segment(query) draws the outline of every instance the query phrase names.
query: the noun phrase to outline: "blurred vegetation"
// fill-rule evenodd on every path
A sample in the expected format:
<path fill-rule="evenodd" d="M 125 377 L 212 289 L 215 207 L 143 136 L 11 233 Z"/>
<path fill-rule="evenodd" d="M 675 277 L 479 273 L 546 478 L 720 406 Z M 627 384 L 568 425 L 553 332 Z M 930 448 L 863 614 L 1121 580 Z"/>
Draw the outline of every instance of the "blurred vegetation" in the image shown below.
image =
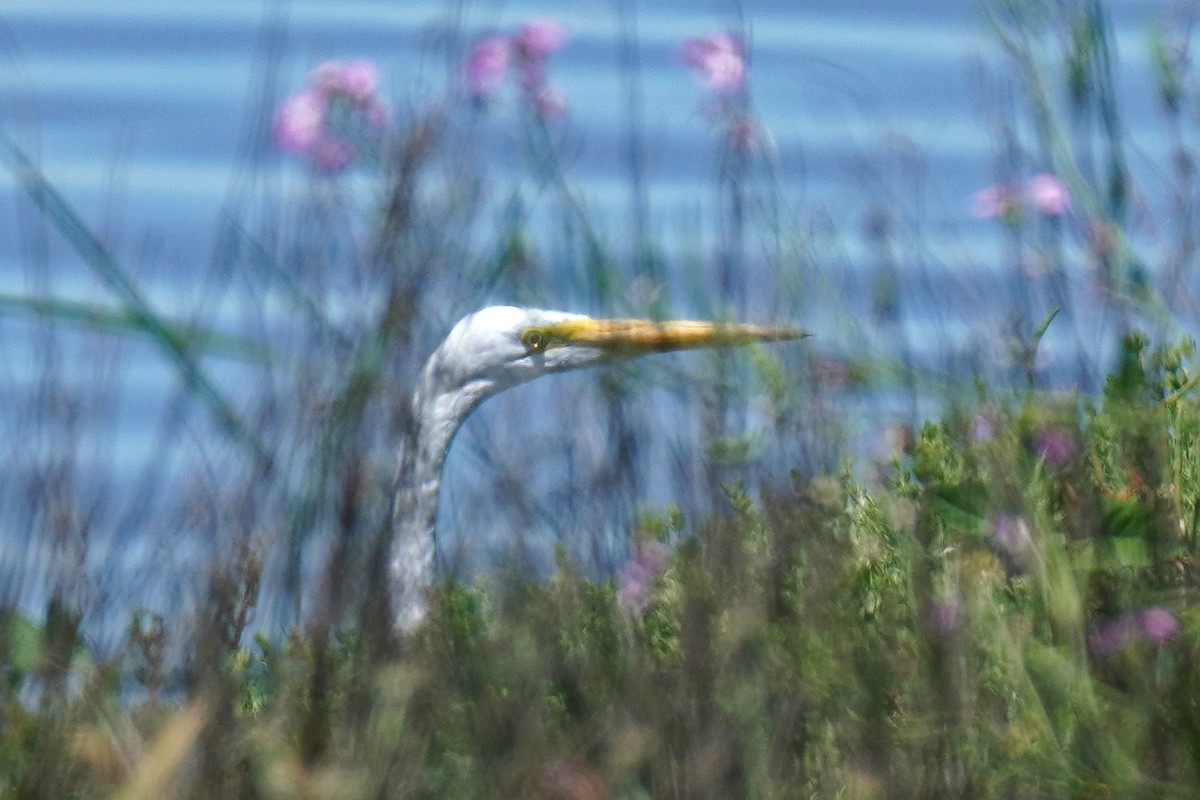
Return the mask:
<path fill-rule="evenodd" d="M 1004 62 L 980 89 L 1007 99 L 994 119 L 997 186 L 1020 186 L 1031 173 L 1058 175 L 1071 194 L 1070 214 L 1042 215 L 1016 204 L 994 219 L 1012 279 L 1000 295 L 960 278 L 915 301 L 907 274 L 942 267 L 882 165 L 864 168 L 863 261 L 845 256 L 835 213 L 788 207 L 747 87 L 725 100 L 729 119 L 708 120 L 715 133 L 715 253 L 677 253 L 654 244 L 638 147 L 629 147 L 634 242 L 611 235 L 571 179 L 572 130 L 521 106 L 501 123 L 462 95 L 404 115 L 387 135 L 372 127 L 370 159 L 337 176 L 311 169 L 300 191 L 231 200 L 190 321 L 159 310 L 142 274 L 89 225 L 11 137 L 3 153 L 27 199 L 31 294 L 0 296 L 0 312 L 34 320 L 37 392 L 10 428 L 23 444 L 3 456 L 14 486 L 0 500 L 29 549 L 0 618 L 0 798 L 350 798 L 1193 797 L 1200 793 L 1200 403 L 1195 348 L 1195 81 L 1186 52 L 1192 17 L 1171 18 L 1149 38 L 1172 168 L 1161 175 L 1170 223 L 1154 229 L 1123 136 L 1112 30 L 1101 3 L 995 0 L 983 6 Z M 598 422 L 600 436 L 523 441 L 519 455 L 482 428 L 466 446 L 494 478 L 460 526 L 500 519 L 516 539 L 545 532 L 523 486 L 542 479 L 529 462 L 561 462 L 574 484 L 555 495 L 555 564 L 536 575 L 515 545 L 511 568 L 470 576 L 450 546 L 431 621 L 403 639 L 388 630 L 378 546 L 389 526 L 393 447 L 408 427 L 407 388 L 447 322 L 485 298 L 663 317 L 680 305 L 727 317 L 758 307 L 760 291 L 772 317 L 826 322 L 813 349 L 697 359 L 696 373 L 613 368 L 556 405 Z M 203 444 L 182 469 L 174 449 L 151 452 L 132 512 L 121 507 L 83 459 L 77 435 L 88 413 L 63 378 L 67 331 L 152 351 L 178 378 L 179 395 L 158 438 Z M 185 543 L 204 542 L 197 577 L 174 609 L 127 608 L 107 585 L 105 535 L 160 537 L 144 578 L 177 582 Z M 904 314 L 944 320 L 938 297 L 986 297 L 967 308 L 977 341 L 935 364 L 910 341 Z M 105 295 L 83 302 L 56 294 L 41 241 L 63 242 Z M 501 192 L 488 191 L 482 157 L 499 128 L 530 179 Z M 664 392 L 700 440 L 647 454 Z M 638 489 L 656 469 L 679 496 L 666 510 L 648 509 Z M 862 431 L 890 424 L 886 452 L 862 453 Z M 98 419 L 110 408 L 105 377 L 87 389 Z M 589 537 L 605 524 L 626 532 L 616 544 Z M 256 165 L 268 140 L 265 122 L 254 133 Z M 1055 372 L 1041 366 L 1051 343 L 1060 358 Z M 189 475 L 180 497 L 164 475 Z M 1000 340 L 1003 367 L 986 366 Z"/>
<path fill-rule="evenodd" d="M 416 636 L 378 648 L 356 627 L 295 629 L 284 641 L 195 641 L 183 685 L 165 690 L 151 623 L 139 620 L 125 655 L 102 663 L 76 658 L 80 632 L 52 608 L 39 635 L 20 616 L 6 619 L 0 768 L 2 796 L 239 797 L 1059 797 L 1193 796 L 1200 785 L 1200 637 L 1196 455 L 1200 418 L 1187 345 L 1154 350 L 1134 337 L 1101 398 L 1056 404 L 1033 392 L 1001 404 L 990 395 L 985 430 L 975 409 L 961 408 L 922 428 L 889 461 L 884 482 L 868 488 L 847 472 L 796 483 L 756 500 L 730 489 L 734 516 L 712 520 L 677 546 L 638 614 L 622 606 L 617 578 L 590 578 L 563 562 L 547 581 L 501 577 L 473 586 L 449 580 L 439 586 L 434 618 Z M 1128 610 L 1158 608 L 1178 623 L 1164 632 L 1132 627 L 1116 647 L 1100 647 L 1096 633 Z M 1038 435 L 1061 419 L 1072 419 L 1070 456 L 1053 462 L 1037 453 Z M 672 537 L 678 521 L 644 518 L 642 535 Z"/>

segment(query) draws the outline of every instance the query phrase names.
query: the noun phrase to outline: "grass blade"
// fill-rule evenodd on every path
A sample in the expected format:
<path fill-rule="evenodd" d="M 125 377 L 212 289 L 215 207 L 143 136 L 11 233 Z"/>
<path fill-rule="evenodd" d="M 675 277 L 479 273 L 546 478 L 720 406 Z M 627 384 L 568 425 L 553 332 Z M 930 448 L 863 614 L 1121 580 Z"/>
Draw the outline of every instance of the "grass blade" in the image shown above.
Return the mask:
<path fill-rule="evenodd" d="M 269 471 L 271 460 L 269 452 L 199 364 L 193 351 L 193 343 L 153 310 L 136 285 L 102 241 L 87 225 L 26 154 L 5 135 L 2 141 L 15 178 L 48 220 L 125 307 L 128 329 L 140 332 L 156 342 L 179 371 L 185 383 L 209 408 L 223 431 L 251 453 L 259 467 Z"/>

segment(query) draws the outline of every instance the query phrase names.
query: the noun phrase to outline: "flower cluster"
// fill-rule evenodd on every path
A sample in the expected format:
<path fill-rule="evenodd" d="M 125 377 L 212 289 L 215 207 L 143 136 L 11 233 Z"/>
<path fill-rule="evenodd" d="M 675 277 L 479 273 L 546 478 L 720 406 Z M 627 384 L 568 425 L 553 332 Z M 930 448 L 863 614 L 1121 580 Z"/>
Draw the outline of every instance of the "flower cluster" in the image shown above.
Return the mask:
<path fill-rule="evenodd" d="M 313 166 L 321 172 L 337 172 L 348 166 L 356 156 L 356 145 L 368 138 L 376 138 L 388 122 L 390 114 L 388 104 L 378 95 L 379 69 L 372 61 L 356 60 L 347 62 L 325 61 L 313 68 L 304 87 L 284 100 L 275 112 L 273 130 L 276 145 L 284 151 L 308 156 Z"/>
<path fill-rule="evenodd" d="M 1027 206 L 1043 215 L 1055 217 L 1065 215 L 1071 208 L 1070 194 L 1064 182 L 1055 175 L 1048 173 L 1038 173 L 1029 178 L 1024 184 L 1002 183 L 985 188 L 973 194 L 970 201 L 970 213 L 977 218 L 1009 218 L 1017 216 Z"/>
<path fill-rule="evenodd" d="M 1111 657 L 1129 645 L 1140 640 L 1148 640 L 1160 645 L 1164 644 L 1174 637 L 1179 627 L 1179 621 L 1169 609 L 1159 606 L 1154 607 L 1124 613 L 1096 627 L 1088 637 L 1089 650 L 1097 657 L 1106 658 Z"/>
<path fill-rule="evenodd" d="M 721 33 L 715 35 L 685 39 L 682 49 L 682 59 L 684 64 L 696 70 L 707 88 L 719 95 L 735 94 L 743 90 L 746 83 L 746 63 L 743 44 L 740 38 L 730 33 Z"/>
<path fill-rule="evenodd" d="M 623 566 L 618 575 L 618 601 L 622 609 L 632 616 L 639 616 L 649 607 L 657 581 L 670 563 L 671 551 L 666 545 L 656 541 L 639 543 L 632 559 Z"/>
<path fill-rule="evenodd" d="M 705 116 L 722 127 L 729 145 L 736 150 L 744 152 L 760 141 L 763 134 L 748 108 L 747 85 L 748 73 L 745 44 L 739 35 L 727 32 L 707 36 L 685 39 L 682 46 L 681 57 L 683 64 L 694 70 L 701 82 L 712 94 L 704 109 Z"/>
<path fill-rule="evenodd" d="M 496 95 L 511 74 L 530 108 L 543 120 L 560 116 L 566 109 L 565 97 L 559 90 L 549 84 L 546 75 L 548 57 L 563 48 L 567 35 L 556 21 L 545 19 L 528 20 L 515 34 L 491 34 L 477 41 L 468 54 L 466 69 L 468 89 L 475 103 L 484 104 Z"/>

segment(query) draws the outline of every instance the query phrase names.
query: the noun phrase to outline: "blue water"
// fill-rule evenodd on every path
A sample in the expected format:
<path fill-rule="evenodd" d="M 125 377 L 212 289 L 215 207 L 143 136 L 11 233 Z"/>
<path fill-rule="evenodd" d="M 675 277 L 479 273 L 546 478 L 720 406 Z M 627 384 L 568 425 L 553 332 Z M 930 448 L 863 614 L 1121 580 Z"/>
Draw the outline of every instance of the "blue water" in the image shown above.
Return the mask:
<path fill-rule="evenodd" d="M 326 58 L 372 58 L 383 66 L 385 92 L 401 112 L 441 103 L 456 72 L 450 55 L 481 31 L 511 28 L 533 14 L 553 17 L 568 27 L 569 45 L 552 59 L 551 76 L 569 98 L 564 134 L 568 177 L 604 237 L 617 242 L 630 230 L 629 100 L 618 58 L 620 24 L 614 3 L 479 3 L 454 16 L 442 2 L 299 2 L 276 4 L 221 0 L 94 2 L 7 0 L 0 6 L 0 119 L 6 132 L 38 161 L 48 178 L 139 278 L 156 308 L 186 317 L 194 313 L 215 259 L 218 224 L 231 209 L 288 208 L 304 196 L 306 174 L 296 162 L 273 152 L 263 136 L 265 108 L 299 86 L 309 65 Z M 965 208 L 970 193 L 993 181 L 998 154 L 980 74 L 999 75 L 1002 61 L 976 5 L 955 0 L 840 2 L 746 2 L 739 18 L 732 3 L 638 2 L 639 105 L 635 113 L 651 232 L 683 265 L 715 248 L 716 136 L 698 111 L 704 92 L 679 61 L 680 40 L 740 25 L 752 40 L 752 91 L 756 110 L 769 134 L 784 226 L 830 261 L 803 291 L 832 293 L 835 302 L 819 300 L 801 322 L 822 334 L 810 348 L 839 357 L 856 347 L 892 348 L 901 341 L 930 363 L 964 351 L 995 358 L 1000 337 L 1011 274 L 995 224 L 970 219 Z M 180 412 L 176 373 L 151 344 L 66 337 L 56 355 L 58 385 L 79 401 L 74 483 L 79 515 L 95 510 L 88 543 L 102 555 L 84 567 L 96 592 L 158 605 L 187 601 L 177 570 L 201 564 L 221 547 L 181 533 L 178 539 L 134 537 L 133 491 L 183 492 L 203 464 L 217 471 L 227 452 L 194 427 L 163 423 Z M 526 530 L 544 565 L 546 530 L 602 529 L 603 544 L 579 552 L 604 563 L 621 557 L 625 517 L 595 520 L 596 509 L 561 500 L 588 475 L 579 466 L 604 456 L 594 448 L 573 460 L 561 451 L 606 435 L 586 417 L 596 414 L 593 374 L 492 402 L 465 428 L 447 467 L 444 548 L 461 552 L 484 524 Z M 44 586 L 20 574 L 53 574 L 66 546 L 49 533 L 51 515 L 34 511 L 23 468 L 55 462 L 53 446 L 29 440 L 46 361 L 35 341 L 46 332 L 15 316 L 0 317 L 0 375 L 9 403 L 0 431 L 20 457 L 7 464 L 0 511 L 25 523 L 1 534 L 0 590 L 35 597 Z M 40 289 L 58 297 L 105 302 L 108 293 L 60 240 L 36 225 L 10 174 L 0 171 L 0 293 L 21 294 Z M 1115 27 L 1125 125 L 1147 193 L 1161 185 L 1167 150 L 1144 44 L 1148 24 L 1163 14 L 1166 3 L 1126 0 L 1109 4 Z M 855 318 L 870 287 L 857 268 L 871 261 L 862 222 L 874 204 L 898 209 L 903 296 L 923 298 L 897 328 L 871 328 Z M 699 457 L 684 446 L 697 435 L 694 421 L 648 416 L 641 475 L 670 472 L 674 480 L 647 480 L 638 501 L 655 508 L 679 498 L 680 482 L 699 472 Z M 480 130 L 490 186 L 499 193 L 529 185 L 528 169 L 512 140 L 512 103 L 494 108 Z M 520 499 L 488 476 L 499 469 L 527 469 L 521 444 L 547 433 L 546 425 L 575 434 L 548 444 L 552 467 L 538 472 Z M 918 411 L 880 399 L 862 408 L 893 409 L 851 430 L 852 446 L 868 457 L 881 455 L 883 427 Z M 520 422 L 522 408 L 561 394 L 583 409 L 569 422 Z M 647 407 L 681 402 L 691 362 L 676 359 L 670 367 L 686 376 L 668 389 L 643 389 Z M 759 320 L 779 313 L 768 284 L 750 289 L 747 316 Z M 253 367 L 216 360 L 211 367 L 230 389 L 254 379 Z M 225 296 L 200 305 L 227 321 L 250 299 Z M 115 565 L 131 566 L 139 585 L 124 584 Z M 685 294 L 676 299 L 682 312 L 703 313 Z M 785 448 L 770 463 L 781 469 L 792 450 Z M 508 546 L 488 539 L 493 557 Z"/>

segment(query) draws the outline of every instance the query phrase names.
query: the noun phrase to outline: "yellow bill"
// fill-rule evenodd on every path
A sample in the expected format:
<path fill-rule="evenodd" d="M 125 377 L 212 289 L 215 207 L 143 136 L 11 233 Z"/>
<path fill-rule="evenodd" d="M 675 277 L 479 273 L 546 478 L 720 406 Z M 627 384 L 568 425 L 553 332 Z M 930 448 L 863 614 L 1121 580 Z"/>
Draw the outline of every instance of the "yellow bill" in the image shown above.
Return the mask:
<path fill-rule="evenodd" d="M 630 354 L 741 345 L 759 342 L 792 340 L 810 336 L 809 332 L 789 326 L 769 326 L 735 323 L 688 320 L 661 321 L 637 319 L 597 319 L 581 317 L 527 330 L 522 337 L 528 346 L 537 349 L 566 345 L 579 345 L 599 348 L 611 352 Z"/>

